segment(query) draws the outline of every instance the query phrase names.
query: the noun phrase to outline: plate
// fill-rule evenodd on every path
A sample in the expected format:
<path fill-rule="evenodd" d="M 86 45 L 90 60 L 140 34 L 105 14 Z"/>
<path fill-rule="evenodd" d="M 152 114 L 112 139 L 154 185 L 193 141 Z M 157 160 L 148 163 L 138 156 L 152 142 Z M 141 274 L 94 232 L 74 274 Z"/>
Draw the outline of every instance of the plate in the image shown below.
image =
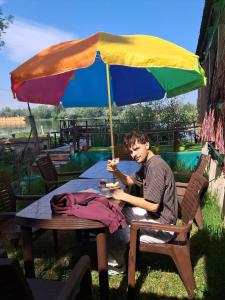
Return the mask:
<path fill-rule="evenodd" d="M 113 199 L 112 195 L 106 195 L 100 194 L 103 196 L 108 199 Z"/>
<path fill-rule="evenodd" d="M 112 198 L 112 194 L 110 190 L 111 189 L 105 188 L 104 188 L 100 190 L 100 194 L 105 197 L 109 199 Z"/>
<path fill-rule="evenodd" d="M 120 184 L 119 186 L 113 187 L 106 187 L 110 190 L 115 190 L 120 188 Z"/>

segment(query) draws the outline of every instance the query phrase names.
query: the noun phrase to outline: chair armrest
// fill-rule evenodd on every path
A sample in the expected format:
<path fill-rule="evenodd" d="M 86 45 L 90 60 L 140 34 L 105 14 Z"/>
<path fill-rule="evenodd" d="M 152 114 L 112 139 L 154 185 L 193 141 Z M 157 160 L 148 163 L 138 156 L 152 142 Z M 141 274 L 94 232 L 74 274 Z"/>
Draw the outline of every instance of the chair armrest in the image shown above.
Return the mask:
<path fill-rule="evenodd" d="M 17 200 L 26 200 L 28 201 L 37 200 L 44 196 L 45 195 L 38 194 L 40 195 L 15 195 Z"/>
<path fill-rule="evenodd" d="M 83 173 L 82 169 L 81 171 L 76 171 L 62 172 L 58 172 L 57 170 L 57 175 L 60 176 L 68 176 L 77 175 L 81 175 Z"/>
<path fill-rule="evenodd" d="M 176 233 L 186 233 L 190 231 L 191 227 L 192 224 L 186 224 L 181 226 L 177 225 L 163 224 L 155 223 L 144 221 L 132 221 L 131 225 L 131 229 L 135 230 L 144 229 L 162 230 L 169 231 Z"/>
<path fill-rule="evenodd" d="M 185 224 L 181 226 L 177 225 L 164 224 L 154 223 L 143 221 L 133 221 L 131 225 L 131 240 L 136 240 L 137 238 L 137 231 L 141 229 L 161 230 L 169 231 L 175 233 L 175 240 L 179 242 L 185 242 L 190 231 L 191 231 L 192 223 L 193 222 L 189 222 L 189 224 Z"/>
<path fill-rule="evenodd" d="M 90 260 L 89 256 L 85 255 L 83 255 L 76 264 L 71 273 L 62 290 L 56 300 L 60 300 L 75 299 L 75 298 L 81 290 L 81 284 L 86 275 L 91 276 L 90 273 Z M 90 276 L 88 281 L 87 279 L 87 286 L 82 286 L 86 291 L 83 292 L 88 293 L 91 295 L 91 278 Z M 91 300 L 91 297 L 87 298 Z"/>

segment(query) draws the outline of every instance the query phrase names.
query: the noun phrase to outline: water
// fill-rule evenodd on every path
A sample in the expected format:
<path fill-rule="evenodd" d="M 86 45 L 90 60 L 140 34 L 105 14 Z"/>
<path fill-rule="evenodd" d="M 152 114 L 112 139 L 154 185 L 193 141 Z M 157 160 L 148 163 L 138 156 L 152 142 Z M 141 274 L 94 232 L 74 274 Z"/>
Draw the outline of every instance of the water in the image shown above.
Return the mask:
<path fill-rule="evenodd" d="M 45 135 L 48 133 L 46 132 L 55 131 L 59 131 L 59 123 L 57 120 L 43 119 L 35 120 L 38 132 L 41 135 Z M 24 128 L 18 128 L 14 127 L 10 128 L 0 128 L 0 138 L 7 137 L 12 137 L 12 134 L 15 134 L 15 137 L 17 133 L 29 133 L 31 128 L 30 127 L 29 121 L 26 120 L 26 124 Z"/>

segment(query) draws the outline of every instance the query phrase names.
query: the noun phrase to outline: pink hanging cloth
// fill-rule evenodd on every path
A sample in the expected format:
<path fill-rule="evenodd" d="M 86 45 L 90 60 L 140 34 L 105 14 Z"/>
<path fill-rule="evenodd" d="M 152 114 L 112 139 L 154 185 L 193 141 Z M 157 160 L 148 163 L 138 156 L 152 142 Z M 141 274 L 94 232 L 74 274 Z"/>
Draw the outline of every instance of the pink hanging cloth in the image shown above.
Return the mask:
<path fill-rule="evenodd" d="M 201 141 L 205 141 L 203 142 L 207 141 L 207 132 L 208 128 L 207 130 L 208 116 L 207 112 L 206 110 L 205 114 L 201 129 L 200 136 Z"/>
<path fill-rule="evenodd" d="M 221 154 L 225 154 L 224 137 L 224 133 L 223 126 L 222 117 L 220 114 L 219 119 L 217 125 L 216 135 L 215 140 L 215 149 L 217 149 Z"/>
<path fill-rule="evenodd" d="M 213 108 L 210 108 L 208 118 L 208 141 L 213 142 L 215 142 L 215 130 L 214 126 L 215 120 L 215 112 Z"/>

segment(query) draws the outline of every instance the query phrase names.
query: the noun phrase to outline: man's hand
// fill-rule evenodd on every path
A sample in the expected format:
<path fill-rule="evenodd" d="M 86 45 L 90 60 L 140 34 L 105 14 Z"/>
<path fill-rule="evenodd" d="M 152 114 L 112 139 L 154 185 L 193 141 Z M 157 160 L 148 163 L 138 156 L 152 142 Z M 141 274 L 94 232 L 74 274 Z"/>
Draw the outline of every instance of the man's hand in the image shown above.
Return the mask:
<path fill-rule="evenodd" d="M 126 195 L 126 193 L 121 189 L 115 189 L 117 190 L 113 190 L 112 195 L 113 195 L 113 199 L 118 200 L 123 200 L 124 199 L 124 195 Z"/>
<path fill-rule="evenodd" d="M 118 160 L 116 159 L 111 159 L 113 160 L 108 160 L 107 167 L 107 171 L 111 172 L 115 172 L 117 169 Z"/>
<path fill-rule="evenodd" d="M 118 158 L 115 158 L 111 160 L 108 160 L 107 167 L 107 171 L 112 172 L 114 176 L 118 179 L 125 185 L 130 185 L 134 184 L 134 181 L 131 176 L 128 175 L 123 173 L 118 169 L 117 170 L 117 165 L 119 162 Z"/>

